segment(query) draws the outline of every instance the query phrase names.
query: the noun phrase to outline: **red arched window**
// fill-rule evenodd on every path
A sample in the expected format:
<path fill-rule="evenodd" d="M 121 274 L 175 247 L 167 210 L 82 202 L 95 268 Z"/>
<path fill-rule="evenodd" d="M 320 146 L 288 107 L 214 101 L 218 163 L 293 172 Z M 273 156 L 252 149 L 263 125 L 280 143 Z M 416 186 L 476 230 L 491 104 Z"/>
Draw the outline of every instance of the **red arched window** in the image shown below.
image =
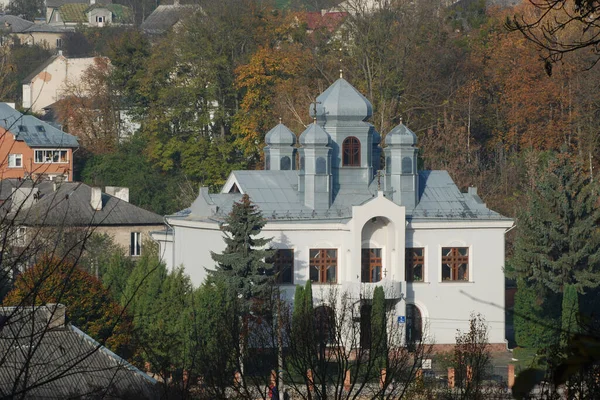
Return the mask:
<path fill-rule="evenodd" d="M 349 137 L 344 140 L 342 146 L 343 162 L 343 166 L 360 166 L 361 161 L 360 160 L 361 153 L 360 148 L 360 141 L 355 137 Z"/>

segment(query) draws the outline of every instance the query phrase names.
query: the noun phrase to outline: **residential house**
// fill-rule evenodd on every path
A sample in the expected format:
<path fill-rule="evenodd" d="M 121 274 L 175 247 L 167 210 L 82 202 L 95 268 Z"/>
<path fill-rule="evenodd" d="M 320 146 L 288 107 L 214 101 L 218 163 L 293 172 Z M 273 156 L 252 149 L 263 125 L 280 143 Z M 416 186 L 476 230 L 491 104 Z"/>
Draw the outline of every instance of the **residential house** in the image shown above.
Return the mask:
<path fill-rule="evenodd" d="M 7 103 L 0 103 L 0 179 L 15 178 L 21 179 L 30 177 L 34 179 L 47 178 L 51 180 L 58 178 L 69 181 L 73 180 L 73 153 L 79 146 L 77 138 L 64 132 L 49 124 L 33 116 L 20 113 Z"/>
<path fill-rule="evenodd" d="M 55 182 L 11 179 L 0 181 L 0 200 L 14 225 L 21 229 L 18 242 L 20 247 L 25 247 L 34 241 L 44 240 L 48 235 L 52 242 L 56 242 L 58 235 L 65 235 L 65 240 L 81 238 L 79 233 L 87 234 L 91 233 L 106 234 L 113 238 L 114 242 L 122 247 L 128 256 L 137 257 L 143 254 L 143 243 L 151 238 L 149 233 L 163 227 L 164 219 L 159 215 L 129 203 L 129 189 L 120 187 L 106 187 L 104 194 L 100 188 L 92 187 L 80 182 Z"/>
<path fill-rule="evenodd" d="M 472 187 L 465 193 L 461 192 L 446 171 L 418 170 L 417 136 L 402 122 L 385 136 L 385 148 L 381 144 L 381 136 L 368 121 L 374 115 L 371 103 L 347 81 L 340 78 L 319 96 L 310 111 L 314 121 L 298 137 L 280 122 L 266 136 L 264 170 L 233 171 L 219 193 L 212 194 L 204 187 L 189 208 L 164 218 L 169 229 L 151 234 L 160 243 L 162 256 L 169 268 L 183 265 L 195 285 L 200 285 L 214 265 L 211 254 L 226 249 L 221 228 L 232 207 L 245 193 L 258 206 L 267 222 L 260 235 L 272 239 L 270 245 L 277 250 L 274 260 L 277 281 L 286 298 L 292 302 L 296 285 L 312 281 L 316 307 L 326 307 L 330 292 L 344 292 L 359 305 L 365 321 L 369 320 L 370 300 L 375 286 L 382 286 L 400 324 L 406 324 L 406 341 L 426 337 L 442 350 L 454 345 L 456 330 L 468 331 L 471 313 L 481 313 L 489 324 L 489 341 L 494 349 L 505 349 L 504 281 L 505 233 L 514 222 L 488 208 Z"/>
<path fill-rule="evenodd" d="M 36 69 L 22 81 L 23 89 L 22 87 L 23 95 L 22 105 L 24 109 L 29 109 L 35 113 L 41 113 L 45 107 L 66 96 L 72 88 L 79 88 L 82 81 L 82 78 L 87 69 L 95 65 L 95 57 L 73 58 L 69 58 L 65 56 L 59 50 L 59 54 L 51 57 Z"/>
<path fill-rule="evenodd" d="M 159 5 L 141 24 L 140 29 L 148 35 L 160 35 L 165 34 L 172 29 L 176 29 L 177 27 L 185 17 L 201 9 L 196 5 L 184 5 L 180 4 L 179 0 L 174 0 L 173 4 L 165 5 Z"/>
<path fill-rule="evenodd" d="M 117 25 L 132 24 L 133 20 L 132 9 L 120 4 L 112 4 L 112 0 L 104 0 L 100 3 L 93 0 L 80 0 L 76 1 L 66 0 L 47 0 L 46 20 L 48 24 L 55 25 L 74 26 L 81 25 L 95 27 L 102 27 L 108 25 Z"/>
<path fill-rule="evenodd" d="M 3 361 L 0 365 L 0 393 L 7 398 L 22 398 L 57 399 L 62 398 L 155 399 L 159 398 L 155 380 L 93 339 L 84 332 L 66 321 L 65 306 L 61 304 L 50 304 L 40 306 L 0 307 L 0 352 Z"/>
<path fill-rule="evenodd" d="M 34 23 L 12 15 L 0 15 L 0 30 L 2 33 L 1 38 L 11 37 L 15 41 L 21 44 L 36 45 L 52 50 L 57 49 L 61 49 L 63 45 L 63 34 L 74 31 L 74 27 L 68 27 L 61 25 L 50 25 L 46 23 Z"/>

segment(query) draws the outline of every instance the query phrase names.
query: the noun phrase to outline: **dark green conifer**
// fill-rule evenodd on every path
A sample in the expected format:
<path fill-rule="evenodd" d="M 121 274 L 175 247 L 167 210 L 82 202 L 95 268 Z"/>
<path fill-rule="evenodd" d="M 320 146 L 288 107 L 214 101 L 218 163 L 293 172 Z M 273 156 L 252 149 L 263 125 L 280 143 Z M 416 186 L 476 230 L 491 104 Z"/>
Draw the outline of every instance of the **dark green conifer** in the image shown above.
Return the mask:
<path fill-rule="evenodd" d="M 385 297 L 383 287 L 377 286 L 374 291 L 371 315 L 371 355 L 376 357 L 376 364 L 379 369 L 387 368 L 388 351 L 387 340 L 386 312 Z"/>

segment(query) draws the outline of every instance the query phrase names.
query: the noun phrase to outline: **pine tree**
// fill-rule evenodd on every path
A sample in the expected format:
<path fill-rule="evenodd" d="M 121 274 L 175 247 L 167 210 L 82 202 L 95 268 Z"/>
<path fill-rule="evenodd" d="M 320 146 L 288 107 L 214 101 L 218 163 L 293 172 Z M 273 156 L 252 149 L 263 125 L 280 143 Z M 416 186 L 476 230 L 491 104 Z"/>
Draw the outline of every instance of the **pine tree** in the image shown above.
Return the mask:
<path fill-rule="evenodd" d="M 292 333 L 294 337 L 299 339 L 303 334 L 303 323 L 304 307 L 305 303 L 304 298 L 304 287 L 297 284 L 294 297 L 294 305 L 292 317 Z"/>
<path fill-rule="evenodd" d="M 518 234 L 515 244 L 515 253 L 512 263 L 514 267 L 514 277 L 524 279 L 542 293 L 548 292 L 562 293 L 567 285 L 573 285 L 577 291 L 582 294 L 588 289 L 600 286 L 600 254 L 597 250 L 600 246 L 600 232 L 597 228 L 600 217 L 600 210 L 596 205 L 598 190 L 581 164 L 569 158 L 566 153 L 561 153 L 549 161 L 547 168 L 530 192 L 528 205 L 518 220 Z"/>
<path fill-rule="evenodd" d="M 562 302 L 562 315 L 561 313 L 562 323 L 561 346 L 567 346 L 569 339 L 579 331 L 578 327 L 579 307 L 578 294 L 573 285 L 567 285 L 564 292 Z"/>
<path fill-rule="evenodd" d="M 371 350 L 371 355 L 377 358 L 376 364 L 379 369 L 387 368 L 387 357 L 388 353 L 387 340 L 386 313 L 385 296 L 383 287 L 377 286 L 374 291 L 373 298 L 371 316 L 371 337 L 372 341 Z"/>
<path fill-rule="evenodd" d="M 226 248 L 222 254 L 211 252 L 211 256 L 217 264 L 215 271 L 209 270 L 210 278 L 216 281 L 221 281 L 228 287 L 235 291 L 247 308 L 251 299 L 262 295 L 270 273 L 272 266 L 264 261 L 273 255 L 273 250 L 265 250 L 264 247 L 269 243 L 271 239 L 257 237 L 266 223 L 256 205 L 251 202 L 248 195 L 244 194 L 241 201 L 233 204 L 232 210 L 226 219 L 223 228 Z"/>

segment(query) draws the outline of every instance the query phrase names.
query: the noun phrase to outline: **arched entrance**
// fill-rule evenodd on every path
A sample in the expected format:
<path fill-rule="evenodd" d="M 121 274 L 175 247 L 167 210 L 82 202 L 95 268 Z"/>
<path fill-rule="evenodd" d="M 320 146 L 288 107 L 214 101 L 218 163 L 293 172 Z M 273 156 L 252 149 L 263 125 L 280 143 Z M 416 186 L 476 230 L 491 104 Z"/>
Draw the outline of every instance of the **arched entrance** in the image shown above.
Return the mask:
<path fill-rule="evenodd" d="M 421 311 L 416 305 L 412 304 L 406 304 L 406 338 L 407 344 L 409 348 L 414 348 L 422 339 L 423 334 L 422 319 Z"/>
<path fill-rule="evenodd" d="M 384 217 L 373 217 L 363 226 L 361 234 L 361 241 L 362 245 L 361 254 L 361 282 L 366 283 L 375 283 L 381 281 L 387 274 L 388 270 L 385 263 L 390 264 L 390 249 L 394 248 L 393 244 L 395 235 L 393 223 L 388 219 Z"/>

